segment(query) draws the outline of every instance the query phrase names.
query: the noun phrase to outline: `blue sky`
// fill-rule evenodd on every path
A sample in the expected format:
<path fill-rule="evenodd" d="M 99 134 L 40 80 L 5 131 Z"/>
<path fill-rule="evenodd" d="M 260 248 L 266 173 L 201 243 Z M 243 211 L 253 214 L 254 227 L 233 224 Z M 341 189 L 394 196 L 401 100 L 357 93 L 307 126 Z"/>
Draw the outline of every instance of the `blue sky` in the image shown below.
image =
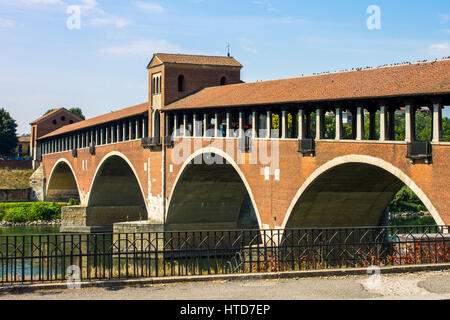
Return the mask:
<path fill-rule="evenodd" d="M 81 107 L 87 118 L 147 101 L 147 73 L 146 66 L 154 52 L 226 55 L 228 41 L 231 46 L 231 54 L 243 64 L 242 79 L 247 82 L 290 77 L 357 67 L 376 66 L 398 62 L 440 58 L 450 56 L 450 2 L 439 0 L 418 1 L 346 0 L 303 1 L 299 0 L 150 0 L 0 0 L 0 106 L 7 108 L 19 124 L 18 133 L 29 133 L 29 122 L 43 114 L 47 109 L 57 107 Z M 366 22 L 369 16 L 366 11 L 370 5 L 377 5 L 381 11 L 381 30 L 368 30 Z M 78 5 L 81 9 L 81 29 L 67 29 L 67 6 Z"/>

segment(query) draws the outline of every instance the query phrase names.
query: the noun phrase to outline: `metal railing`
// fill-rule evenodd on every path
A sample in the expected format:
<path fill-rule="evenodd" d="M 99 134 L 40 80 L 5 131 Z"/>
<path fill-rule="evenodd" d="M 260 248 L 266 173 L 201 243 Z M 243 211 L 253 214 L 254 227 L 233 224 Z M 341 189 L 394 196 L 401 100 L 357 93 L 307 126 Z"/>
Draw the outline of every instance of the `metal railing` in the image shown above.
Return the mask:
<path fill-rule="evenodd" d="M 450 237 L 447 226 L 419 226 L 412 227 L 333 228 L 311 229 L 212 231 L 129 233 L 83 234 L 25 235 L 0 236 L 0 285 L 30 283 L 54 281 L 59 282 L 69 278 L 74 270 L 79 270 L 81 280 L 97 280 L 173 276 L 183 276 L 304 270 L 313 269 L 367 267 L 373 265 L 381 266 L 396 265 L 442 263 L 450 263 Z"/>

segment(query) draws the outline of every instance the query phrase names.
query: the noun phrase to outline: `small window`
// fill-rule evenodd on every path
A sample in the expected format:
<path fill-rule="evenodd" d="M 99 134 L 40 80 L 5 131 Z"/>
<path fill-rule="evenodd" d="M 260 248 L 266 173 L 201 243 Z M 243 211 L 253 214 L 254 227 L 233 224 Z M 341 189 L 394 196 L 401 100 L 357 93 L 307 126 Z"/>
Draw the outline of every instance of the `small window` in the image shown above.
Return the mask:
<path fill-rule="evenodd" d="M 70 119 L 69 124 L 73 124 L 74 123 L 72 119 L 71 121 Z"/>
<path fill-rule="evenodd" d="M 52 121 L 53 125 L 56 125 L 58 123 L 56 122 L 58 121 L 54 120 Z"/>
<path fill-rule="evenodd" d="M 180 75 L 178 78 L 178 92 L 183 92 L 185 89 L 185 80 L 183 75 Z"/>
<path fill-rule="evenodd" d="M 226 85 L 227 80 L 226 77 L 222 77 L 220 81 L 220 84 L 221 86 Z"/>

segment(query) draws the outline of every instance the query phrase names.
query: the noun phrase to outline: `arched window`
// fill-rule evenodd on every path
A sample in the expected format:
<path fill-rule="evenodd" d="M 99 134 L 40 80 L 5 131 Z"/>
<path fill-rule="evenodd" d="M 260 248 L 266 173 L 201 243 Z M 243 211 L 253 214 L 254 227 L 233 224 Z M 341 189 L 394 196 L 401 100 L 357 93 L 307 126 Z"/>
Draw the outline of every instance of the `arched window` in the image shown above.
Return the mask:
<path fill-rule="evenodd" d="M 227 80 L 226 77 L 222 77 L 220 81 L 220 84 L 221 86 L 226 85 Z"/>
<path fill-rule="evenodd" d="M 179 75 L 178 80 L 178 92 L 183 92 L 185 89 L 185 85 L 184 81 L 185 83 L 184 75 Z"/>

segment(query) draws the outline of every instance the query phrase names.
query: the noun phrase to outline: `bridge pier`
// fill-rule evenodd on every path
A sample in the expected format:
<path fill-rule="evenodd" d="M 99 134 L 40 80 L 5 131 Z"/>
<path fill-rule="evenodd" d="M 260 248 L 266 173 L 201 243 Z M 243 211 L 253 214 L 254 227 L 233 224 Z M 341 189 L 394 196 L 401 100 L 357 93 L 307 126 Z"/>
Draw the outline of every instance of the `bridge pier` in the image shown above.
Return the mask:
<path fill-rule="evenodd" d="M 117 223 L 122 223 L 125 215 L 127 220 L 128 221 L 139 221 L 135 223 L 140 223 L 144 218 L 145 208 L 138 206 L 122 206 L 98 207 L 76 206 L 71 206 L 69 207 L 62 207 L 61 212 L 62 222 L 60 230 L 63 233 L 78 232 L 82 233 L 109 232 L 113 231 L 113 226 Z"/>

